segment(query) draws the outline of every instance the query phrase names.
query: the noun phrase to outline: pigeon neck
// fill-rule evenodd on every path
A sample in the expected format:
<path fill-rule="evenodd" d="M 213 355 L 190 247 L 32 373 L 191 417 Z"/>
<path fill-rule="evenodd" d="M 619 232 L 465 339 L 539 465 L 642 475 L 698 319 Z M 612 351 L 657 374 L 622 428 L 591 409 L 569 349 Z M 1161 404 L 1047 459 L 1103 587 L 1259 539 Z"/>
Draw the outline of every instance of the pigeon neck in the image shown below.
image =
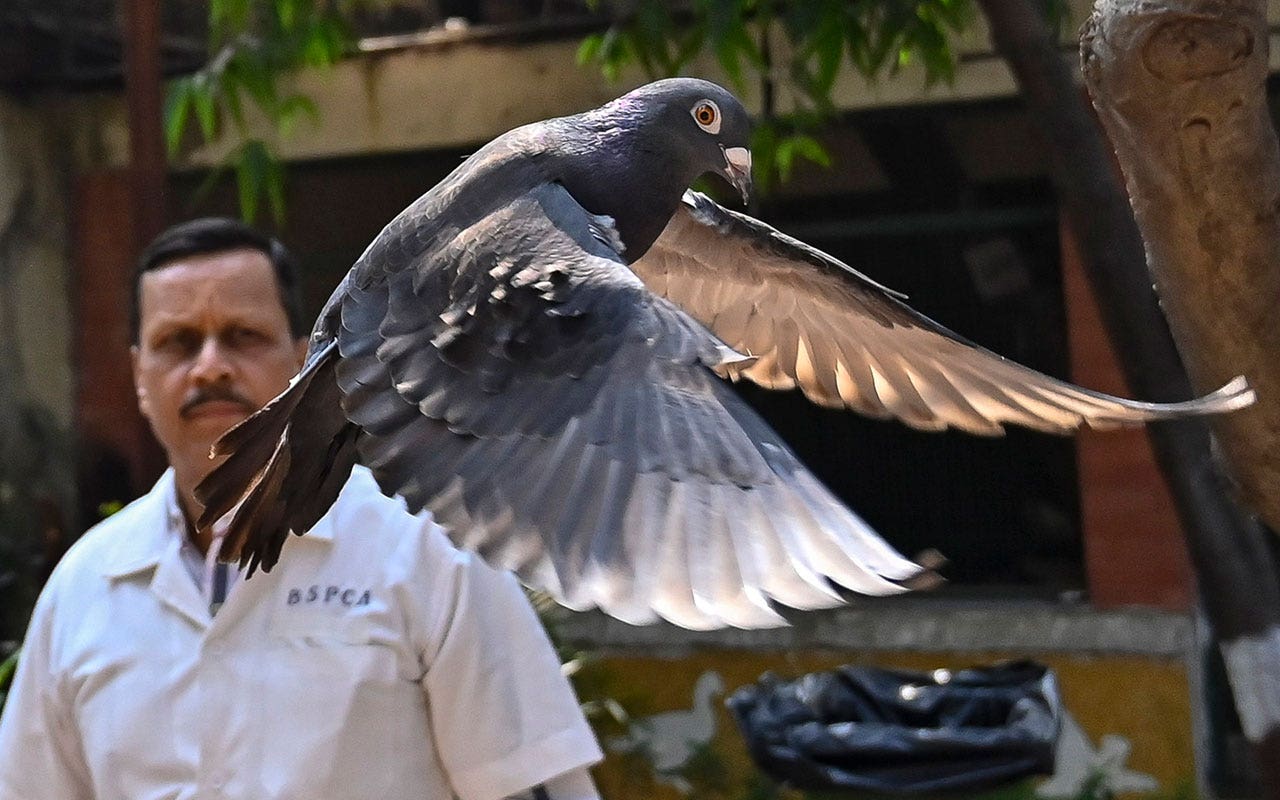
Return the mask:
<path fill-rule="evenodd" d="M 687 185 L 669 180 L 669 176 L 647 183 L 635 180 L 633 170 L 621 170 L 614 172 L 603 170 L 589 178 L 586 187 L 566 186 L 582 205 L 593 214 L 610 216 L 614 221 L 626 250 L 622 255 L 628 263 L 639 260 L 662 232 L 676 209 Z M 658 177 L 651 173 L 646 173 L 646 177 Z"/>
<path fill-rule="evenodd" d="M 601 146 L 585 168 L 574 166 L 562 177 L 562 182 L 579 203 L 590 213 L 612 217 L 626 249 L 622 256 L 629 263 L 639 260 L 660 235 L 677 208 L 685 190 L 695 178 L 675 154 L 644 140 L 642 134 L 614 129 L 596 135 Z"/>

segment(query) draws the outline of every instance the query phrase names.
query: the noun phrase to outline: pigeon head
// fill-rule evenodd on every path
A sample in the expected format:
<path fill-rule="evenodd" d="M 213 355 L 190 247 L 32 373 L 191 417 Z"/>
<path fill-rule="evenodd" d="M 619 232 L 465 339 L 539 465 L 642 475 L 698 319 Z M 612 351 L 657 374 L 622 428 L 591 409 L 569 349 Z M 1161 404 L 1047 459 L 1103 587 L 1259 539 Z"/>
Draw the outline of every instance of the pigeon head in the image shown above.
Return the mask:
<path fill-rule="evenodd" d="M 596 109 L 554 123 L 560 133 L 558 147 L 560 155 L 555 176 L 587 211 L 613 218 L 625 248 L 624 256 L 629 262 L 641 258 L 664 229 L 692 181 L 707 173 L 717 174 L 734 186 L 746 200 L 751 185 L 750 116 L 733 95 L 714 83 L 692 78 L 673 78 L 646 84 Z"/>
<path fill-rule="evenodd" d="M 751 156 L 749 145 L 752 128 L 750 116 L 737 98 L 722 87 L 704 80 L 691 78 L 673 78 L 647 84 L 619 98 L 605 107 L 628 116 L 634 115 L 654 150 L 666 158 L 665 170 L 688 184 L 701 175 L 711 173 L 721 176 L 737 189 L 746 204 L 751 186 Z"/>

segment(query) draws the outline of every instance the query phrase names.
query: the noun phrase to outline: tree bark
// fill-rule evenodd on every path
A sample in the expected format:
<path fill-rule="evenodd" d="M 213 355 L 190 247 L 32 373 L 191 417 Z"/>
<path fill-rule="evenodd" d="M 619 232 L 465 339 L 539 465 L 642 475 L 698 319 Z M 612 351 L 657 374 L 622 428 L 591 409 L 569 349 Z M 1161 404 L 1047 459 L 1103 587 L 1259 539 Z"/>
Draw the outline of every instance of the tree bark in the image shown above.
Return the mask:
<path fill-rule="evenodd" d="M 1215 0 L 1099 0 L 1081 38 L 1085 80 L 1120 162 L 1139 227 L 1147 244 L 1147 263 L 1192 382 L 1201 391 L 1243 372 L 1261 399 L 1252 409 L 1215 419 L 1213 426 L 1246 502 L 1273 531 L 1280 531 L 1280 270 L 1280 155 L 1269 117 L 1265 91 L 1268 33 L 1262 0 L 1222 2 Z"/>
<path fill-rule="evenodd" d="M 1047 143 L 1051 175 L 1080 247 L 1083 261 L 1130 386 L 1143 398 L 1169 400 L 1190 397 L 1191 387 L 1144 268 L 1144 244 L 1114 168 L 1111 155 L 1047 23 L 1029 0 L 979 0 L 990 22 L 994 44 L 1015 72 L 1028 107 Z M 1203 420 L 1152 426 L 1150 431 L 1159 465 L 1171 489 L 1198 580 L 1201 599 L 1225 659 L 1235 699 L 1262 776 L 1266 797 L 1280 800 L 1280 674 L 1280 588 L 1261 529 L 1232 500 L 1224 477 L 1212 455 L 1209 427 Z M 1227 378 L 1242 370 L 1252 379 L 1253 363 L 1228 364 L 1218 365 Z M 1146 136 L 1140 128 L 1127 131 L 1135 142 Z M 1192 287 L 1186 299 L 1194 305 L 1199 285 Z"/>
<path fill-rule="evenodd" d="M 1192 380 L 1201 389 L 1243 371 L 1260 395 L 1256 407 L 1214 420 L 1215 431 L 1244 497 L 1272 530 L 1280 531 L 1280 320 L 1275 307 L 1280 294 L 1280 156 L 1266 101 L 1268 35 L 1264 3 L 1259 0 L 1216 2 L 1209 0 L 1099 0 L 1080 38 L 1084 75 L 1095 106 L 1115 148 L 1146 248 L 1147 263 Z M 1262 771 L 1268 797 L 1280 797 L 1280 623 L 1273 615 L 1255 614 L 1250 625 L 1220 634 L 1220 642 L 1242 725 Z M 1241 553 L 1258 575 L 1274 572 L 1266 554 Z M 1275 608 L 1278 600 L 1270 593 L 1240 600 Z"/>

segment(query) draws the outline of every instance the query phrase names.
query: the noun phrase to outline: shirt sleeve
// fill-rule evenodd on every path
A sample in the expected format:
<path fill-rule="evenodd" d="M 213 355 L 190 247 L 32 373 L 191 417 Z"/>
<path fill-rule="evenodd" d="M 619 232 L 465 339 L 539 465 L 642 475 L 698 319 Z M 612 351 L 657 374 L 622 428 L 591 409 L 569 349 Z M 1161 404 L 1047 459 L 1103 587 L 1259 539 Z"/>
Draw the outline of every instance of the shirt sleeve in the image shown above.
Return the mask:
<path fill-rule="evenodd" d="M 446 550 L 437 556 L 447 560 L 449 597 L 436 596 L 438 609 L 423 657 L 427 670 L 423 679 L 437 752 L 460 800 L 499 800 L 600 760 L 602 754 L 547 636 L 521 588 L 512 575 L 492 569 L 476 556 L 450 547 L 442 532 L 439 536 Z"/>
<path fill-rule="evenodd" d="M 579 768 L 554 778 L 543 784 L 544 796 L 550 800 L 600 800 L 597 790 L 589 773 L 585 768 Z"/>
<path fill-rule="evenodd" d="M 51 658 L 54 605 L 51 598 L 52 592 L 47 588 L 37 605 L 29 626 L 15 677 L 0 718 L 0 797 L 10 800 L 91 800 L 91 791 L 87 768 L 69 708 L 61 700 L 57 684 L 57 673 Z"/>

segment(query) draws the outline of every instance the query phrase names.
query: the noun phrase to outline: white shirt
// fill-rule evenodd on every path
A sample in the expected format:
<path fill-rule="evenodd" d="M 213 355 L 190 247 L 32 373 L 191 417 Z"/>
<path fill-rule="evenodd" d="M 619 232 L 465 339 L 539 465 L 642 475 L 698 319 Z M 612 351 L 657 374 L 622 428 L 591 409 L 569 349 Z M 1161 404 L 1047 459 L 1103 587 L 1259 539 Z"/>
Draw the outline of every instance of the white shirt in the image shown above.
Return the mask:
<path fill-rule="evenodd" d="M 55 569 L 36 606 L 0 729 L 0 799 L 143 800 L 177 798 L 445 800 L 497 800 L 599 760 L 601 753 L 540 625 L 514 579 L 450 545 L 441 528 L 380 494 L 369 472 L 358 467 L 336 503 L 310 533 L 290 540 L 275 570 L 238 582 L 215 617 L 181 557 L 184 529 L 172 521 L 174 478 L 167 472 L 151 492 L 86 533 Z"/>

